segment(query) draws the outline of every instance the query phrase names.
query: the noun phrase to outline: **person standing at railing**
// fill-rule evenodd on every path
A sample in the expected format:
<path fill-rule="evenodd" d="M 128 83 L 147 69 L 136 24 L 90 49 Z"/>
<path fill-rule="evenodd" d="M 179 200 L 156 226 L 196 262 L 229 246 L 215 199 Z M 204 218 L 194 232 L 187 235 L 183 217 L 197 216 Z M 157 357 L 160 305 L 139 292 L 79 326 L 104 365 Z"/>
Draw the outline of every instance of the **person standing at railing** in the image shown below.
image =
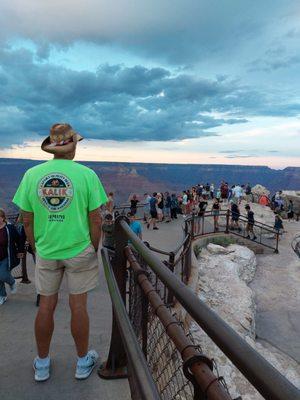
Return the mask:
<path fill-rule="evenodd" d="M 239 225 L 240 211 L 239 207 L 235 200 L 231 200 L 231 222 L 230 229 L 232 230 L 236 229 L 240 232 L 242 230 Z"/>
<path fill-rule="evenodd" d="M 78 358 L 75 375 L 76 379 L 85 379 L 90 375 L 97 362 L 98 356 L 95 350 L 88 351 L 89 335 L 89 318 L 87 310 L 87 293 L 98 285 L 98 276 L 99 272 L 97 252 L 101 236 L 101 220 L 100 206 L 107 203 L 107 197 L 102 185 L 94 171 L 73 161 L 76 152 L 77 142 L 83 139 L 69 124 L 54 124 L 50 130 L 50 135 L 42 142 L 42 150 L 54 155 L 53 160 L 41 164 L 29 169 L 25 174 L 13 200 L 22 211 L 26 235 L 36 255 L 35 279 L 37 291 L 40 295 L 40 305 L 35 322 L 35 332 L 38 354 L 34 361 L 35 381 L 46 381 L 50 376 L 50 361 L 49 350 L 54 328 L 54 313 L 58 299 L 58 292 L 64 275 L 66 275 L 69 293 L 69 303 L 71 311 L 71 331 L 76 346 Z"/>
<path fill-rule="evenodd" d="M 216 197 L 213 202 L 211 213 L 212 211 L 212 213 L 214 224 L 214 230 L 215 232 L 219 230 L 219 223 L 220 207 L 220 203 L 218 199 Z"/>
<path fill-rule="evenodd" d="M 164 212 L 163 214 L 164 208 L 164 199 L 163 194 L 159 193 L 157 195 L 157 206 L 158 222 L 162 222 L 163 218 L 164 218 Z"/>
<path fill-rule="evenodd" d="M 133 194 L 132 198 L 130 200 L 130 209 L 133 214 L 136 215 L 137 211 L 137 205 L 139 202 L 138 198 L 137 200 L 137 195 L 135 194 Z"/>
<path fill-rule="evenodd" d="M 235 198 L 236 199 L 238 204 L 242 203 L 241 202 L 241 201 L 243 194 L 243 190 L 241 186 L 239 185 L 241 184 L 237 184 L 237 186 L 236 184 L 232 191 L 233 193 L 233 198 Z"/>
<path fill-rule="evenodd" d="M 283 222 L 281 216 L 276 212 L 274 213 L 275 215 L 274 230 L 276 231 L 275 238 L 276 238 L 277 234 L 279 239 L 280 239 L 280 237 L 283 233 L 284 229 Z"/>
<path fill-rule="evenodd" d="M 151 196 L 147 193 L 145 193 L 144 196 L 144 220 L 147 224 L 150 217 L 150 204 Z"/>
<path fill-rule="evenodd" d="M 183 217 L 186 217 L 187 213 L 188 197 L 187 192 L 185 191 L 183 191 L 182 200 L 182 209 Z"/>
<path fill-rule="evenodd" d="M 159 229 L 156 225 L 157 220 L 158 216 L 157 211 L 157 202 L 158 202 L 157 198 L 157 194 L 155 191 L 149 202 L 150 208 L 150 218 L 147 224 L 147 228 L 149 229 L 151 224 L 153 225 L 153 230 L 157 230 Z"/>
<path fill-rule="evenodd" d="M 11 273 L 12 269 L 19 265 L 20 259 L 24 257 L 24 245 L 18 232 L 14 225 L 7 223 L 5 211 L 2 209 L 0 209 L 0 306 L 6 302 L 7 298 L 7 294 L 5 284 L 9 285 L 11 294 L 15 294 L 17 290 L 16 283 Z"/>
<path fill-rule="evenodd" d="M 255 220 L 254 213 L 251 209 L 249 204 L 248 203 L 245 207 L 245 209 L 247 212 L 247 224 L 246 228 L 247 238 L 251 240 L 251 236 L 250 236 L 252 233 L 252 240 L 256 240 L 257 238 L 254 232 L 254 228 Z"/>
<path fill-rule="evenodd" d="M 223 181 L 222 182 L 220 187 L 221 193 L 221 198 L 224 204 L 227 202 L 228 196 L 228 189 L 229 191 L 228 183 Z"/>
<path fill-rule="evenodd" d="M 171 207 L 170 205 L 171 211 L 171 219 L 177 219 L 177 212 L 179 207 L 179 203 L 175 193 L 174 192 L 171 196 Z"/>
<path fill-rule="evenodd" d="M 206 201 L 202 195 L 199 198 L 197 213 L 198 218 L 195 218 L 194 221 L 194 234 L 199 234 L 201 229 L 201 224 L 204 224 L 204 218 L 205 212 L 207 208 L 208 204 L 207 199 Z"/>
<path fill-rule="evenodd" d="M 168 191 L 167 193 L 166 191 L 165 196 L 165 210 L 164 208 L 165 214 L 165 218 L 166 218 L 165 222 L 168 223 L 171 221 L 171 197 Z"/>
<path fill-rule="evenodd" d="M 127 217 L 128 217 L 130 222 L 129 225 L 132 231 L 142 240 L 142 227 L 140 222 L 136 220 L 135 216 L 136 215 L 131 212 L 127 213 Z"/>
<path fill-rule="evenodd" d="M 106 214 L 104 218 L 104 221 L 102 225 L 102 231 L 104 234 L 102 245 L 106 248 L 113 251 L 115 250 L 115 228 L 112 214 Z"/>
<path fill-rule="evenodd" d="M 210 186 L 210 196 L 212 200 L 214 197 L 215 188 L 213 183 L 211 183 Z"/>

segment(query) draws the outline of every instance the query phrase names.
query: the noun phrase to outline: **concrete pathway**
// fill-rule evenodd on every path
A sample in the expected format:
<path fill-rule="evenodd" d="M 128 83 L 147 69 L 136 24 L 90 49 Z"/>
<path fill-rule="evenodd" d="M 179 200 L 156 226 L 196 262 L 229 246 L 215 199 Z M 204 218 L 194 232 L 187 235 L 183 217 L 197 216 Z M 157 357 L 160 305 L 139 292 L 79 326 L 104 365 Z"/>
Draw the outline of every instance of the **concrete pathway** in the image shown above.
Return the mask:
<path fill-rule="evenodd" d="M 51 348 L 52 368 L 50 381 L 42 383 L 35 383 L 33 376 L 32 360 L 36 355 L 33 327 L 36 310 L 35 301 L 36 297 L 34 285 L 34 266 L 30 256 L 28 256 L 28 273 L 32 283 L 28 285 L 18 283 L 18 292 L 15 296 L 9 295 L 8 300 L 0 309 L 0 352 L 1 356 L 0 371 L 0 400 L 55 400 L 62 399 L 67 400 L 96 399 L 107 400 L 111 399 L 126 400 L 131 399 L 128 380 L 118 380 L 108 381 L 100 379 L 95 370 L 89 379 L 85 381 L 76 381 L 74 377 L 76 358 L 75 349 L 69 326 L 70 317 L 67 292 L 64 281 L 60 290 L 59 301 L 55 316 L 55 328 Z M 99 352 L 101 360 L 105 360 L 109 349 L 111 329 L 111 303 L 102 266 L 100 266 L 100 287 L 89 294 L 90 331 L 90 348 L 94 348 Z M 159 231 L 148 230 L 143 224 L 143 239 L 148 241 L 154 246 L 167 251 L 172 251 L 183 238 L 183 232 L 181 228 L 183 220 L 181 215 L 176 222 L 158 224 Z"/>
<path fill-rule="evenodd" d="M 28 285 L 18 283 L 18 294 L 8 297 L 8 301 L 0 309 L 0 352 L 1 356 L 0 369 L 0 400 L 7 400 L 89 400 L 108 400 L 112 399 L 127 400 L 131 398 L 127 380 L 118 380 L 108 381 L 100 379 L 95 370 L 89 379 L 85 381 L 75 381 L 74 374 L 76 361 L 74 344 L 70 332 L 69 326 L 70 316 L 65 286 L 61 287 L 59 302 L 55 317 L 55 330 L 51 347 L 52 367 L 51 378 L 45 383 L 35 383 L 33 376 L 32 361 L 36 354 L 33 332 L 33 323 L 36 312 L 33 276 L 34 267 L 30 261 L 28 269 L 32 283 Z M 90 348 L 94 348 L 99 352 L 101 360 L 105 360 L 109 349 L 111 326 L 111 304 L 102 267 L 100 267 L 100 287 L 93 291 L 89 296 L 90 330 Z"/>
<path fill-rule="evenodd" d="M 168 223 L 164 222 L 158 223 L 157 226 L 160 230 L 153 230 L 151 225 L 151 229 L 147 229 L 146 224 L 142 224 L 143 236 L 143 240 L 149 242 L 153 247 L 169 252 L 175 250 L 176 248 L 182 241 L 184 237 L 184 233 L 182 227 L 184 224 L 184 220 L 182 215 L 178 215 L 178 219 L 172 221 Z"/>
<path fill-rule="evenodd" d="M 79 382 L 74 379 L 75 361 L 76 363 L 75 350 L 69 327 L 70 316 L 68 306 L 68 301 L 64 284 L 61 289 L 59 302 L 55 318 L 56 326 L 51 349 L 52 363 L 51 379 L 44 383 L 35 383 L 33 378 L 32 361 L 36 353 L 33 332 L 33 323 L 36 312 L 34 282 L 34 267 L 30 260 L 28 269 L 32 285 L 18 284 L 18 293 L 14 296 L 10 296 L 6 304 L 0 308 L 0 400 L 29 400 L 87 399 L 111 399 L 126 400 L 131 398 L 127 380 L 104 381 L 99 378 L 95 372 L 87 381 Z M 294 233 L 300 230 L 300 223 L 295 222 L 288 225 L 289 232 L 281 242 L 279 255 L 269 254 L 258 256 L 258 268 L 252 287 L 256 295 L 257 311 L 257 330 L 259 339 L 270 343 L 300 362 L 299 338 L 300 334 L 300 261 L 289 246 Z M 89 295 L 89 308 L 91 323 L 90 348 L 95 348 L 103 361 L 107 356 L 110 340 L 111 318 L 111 304 L 102 267 L 100 267 L 100 286 Z M 151 245 L 165 251 L 173 251 L 183 238 L 183 217 L 178 215 L 178 221 L 158 224 L 159 230 L 154 231 L 143 226 L 143 240 L 149 241 Z"/>
<path fill-rule="evenodd" d="M 294 235 L 300 231 L 300 222 L 292 222 L 284 221 L 285 228 L 288 232 L 284 234 L 279 246 L 279 255 L 272 254 L 258 255 L 258 266 L 256 274 L 251 286 L 255 294 L 255 299 L 257 307 L 256 328 L 258 339 L 269 343 L 288 355 L 300 364 L 300 261 L 291 248 L 291 242 Z"/>

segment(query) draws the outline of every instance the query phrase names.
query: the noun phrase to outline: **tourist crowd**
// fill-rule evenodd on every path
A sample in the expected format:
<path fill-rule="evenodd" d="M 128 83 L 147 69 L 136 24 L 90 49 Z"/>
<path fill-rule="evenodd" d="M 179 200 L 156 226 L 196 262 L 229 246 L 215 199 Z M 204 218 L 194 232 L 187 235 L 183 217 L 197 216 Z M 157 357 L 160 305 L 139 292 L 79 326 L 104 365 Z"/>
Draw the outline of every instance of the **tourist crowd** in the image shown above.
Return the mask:
<path fill-rule="evenodd" d="M 214 231 L 219 231 L 220 212 L 230 210 L 229 230 L 233 230 L 242 231 L 240 220 L 242 215 L 244 217 L 246 237 L 256 241 L 256 236 L 254 231 L 255 217 L 251 204 L 254 200 L 251 186 L 249 183 L 242 185 L 238 184 L 230 185 L 223 180 L 217 188 L 214 183 L 199 184 L 183 191 L 179 193 L 162 192 L 144 193 L 143 197 L 134 193 L 129 199 L 129 204 L 123 207 L 116 207 L 113 192 L 109 193 L 107 204 L 103 208 L 104 221 L 102 229 L 104 234 L 103 245 L 112 250 L 114 247 L 114 219 L 119 213 L 123 213 L 128 217 L 131 228 L 142 239 L 142 229 L 140 220 L 143 221 L 148 229 L 159 230 L 158 224 L 162 222 L 169 223 L 173 220 L 176 220 L 179 214 L 185 218 L 194 215 L 200 217 L 207 215 L 213 216 Z M 274 211 L 274 230 L 281 234 L 283 231 L 282 212 L 286 212 L 288 220 L 294 219 L 294 206 L 292 200 L 289 201 L 287 207 L 282 195 L 282 191 L 278 191 L 271 199 L 265 195 L 261 195 L 257 200 L 259 204 L 271 207 Z M 241 205 L 243 199 L 246 203 L 242 208 Z M 127 214 L 123 211 L 128 210 Z"/>

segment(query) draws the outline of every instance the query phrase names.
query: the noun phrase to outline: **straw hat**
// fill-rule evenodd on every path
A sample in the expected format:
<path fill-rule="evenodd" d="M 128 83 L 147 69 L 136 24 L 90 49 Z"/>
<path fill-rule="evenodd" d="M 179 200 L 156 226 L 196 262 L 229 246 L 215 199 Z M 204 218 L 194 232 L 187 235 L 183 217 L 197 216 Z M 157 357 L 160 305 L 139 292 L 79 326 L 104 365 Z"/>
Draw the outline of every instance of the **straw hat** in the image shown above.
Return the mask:
<path fill-rule="evenodd" d="M 53 154 L 66 154 L 70 152 L 75 150 L 77 142 L 82 140 L 83 138 L 81 135 L 74 131 L 70 124 L 64 123 L 58 123 L 53 125 L 50 129 L 50 135 L 42 142 L 41 149 L 46 152 Z"/>

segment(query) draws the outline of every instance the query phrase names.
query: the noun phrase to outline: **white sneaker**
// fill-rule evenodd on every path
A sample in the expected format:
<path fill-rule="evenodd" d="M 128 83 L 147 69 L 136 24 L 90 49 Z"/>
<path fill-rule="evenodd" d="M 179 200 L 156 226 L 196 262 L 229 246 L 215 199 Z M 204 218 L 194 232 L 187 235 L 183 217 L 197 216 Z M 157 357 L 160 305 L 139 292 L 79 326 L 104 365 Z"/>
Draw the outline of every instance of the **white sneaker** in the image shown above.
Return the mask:
<path fill-rule="evenodd" d="M 11 294 L 16 294 L 17 292 L 17 287 L 16 282 L 12 285 L 10 285 L 10 290 Z"/>
<path fill-rule="evenodd" d="M 7 297 L 5 296 L 0 296 L 0 305 L 3 305 L 7 299 Z"/>
<path fill-rule="evenodd" d="M 97 361 L 99 357 L 98 353 L 94 350 L 90 350 L 87 354 L 86 359 L 86 363 L 84 364 L 79 364 L 79 360 L 77 363 L 75 378 L 80 380 L 88 378 L 92 372 L 97 363 Z"/>
<path fill-rule="evenodd" d="M 50 358 L 48 363 L 45 365 L 40 365 L 39 362 L 39 358 L 37 357 L 34 359 L 33 366 L 35 373 L 34 377 L 36 382 L 42 382 L 48 380 L 50 376 Z"/>

